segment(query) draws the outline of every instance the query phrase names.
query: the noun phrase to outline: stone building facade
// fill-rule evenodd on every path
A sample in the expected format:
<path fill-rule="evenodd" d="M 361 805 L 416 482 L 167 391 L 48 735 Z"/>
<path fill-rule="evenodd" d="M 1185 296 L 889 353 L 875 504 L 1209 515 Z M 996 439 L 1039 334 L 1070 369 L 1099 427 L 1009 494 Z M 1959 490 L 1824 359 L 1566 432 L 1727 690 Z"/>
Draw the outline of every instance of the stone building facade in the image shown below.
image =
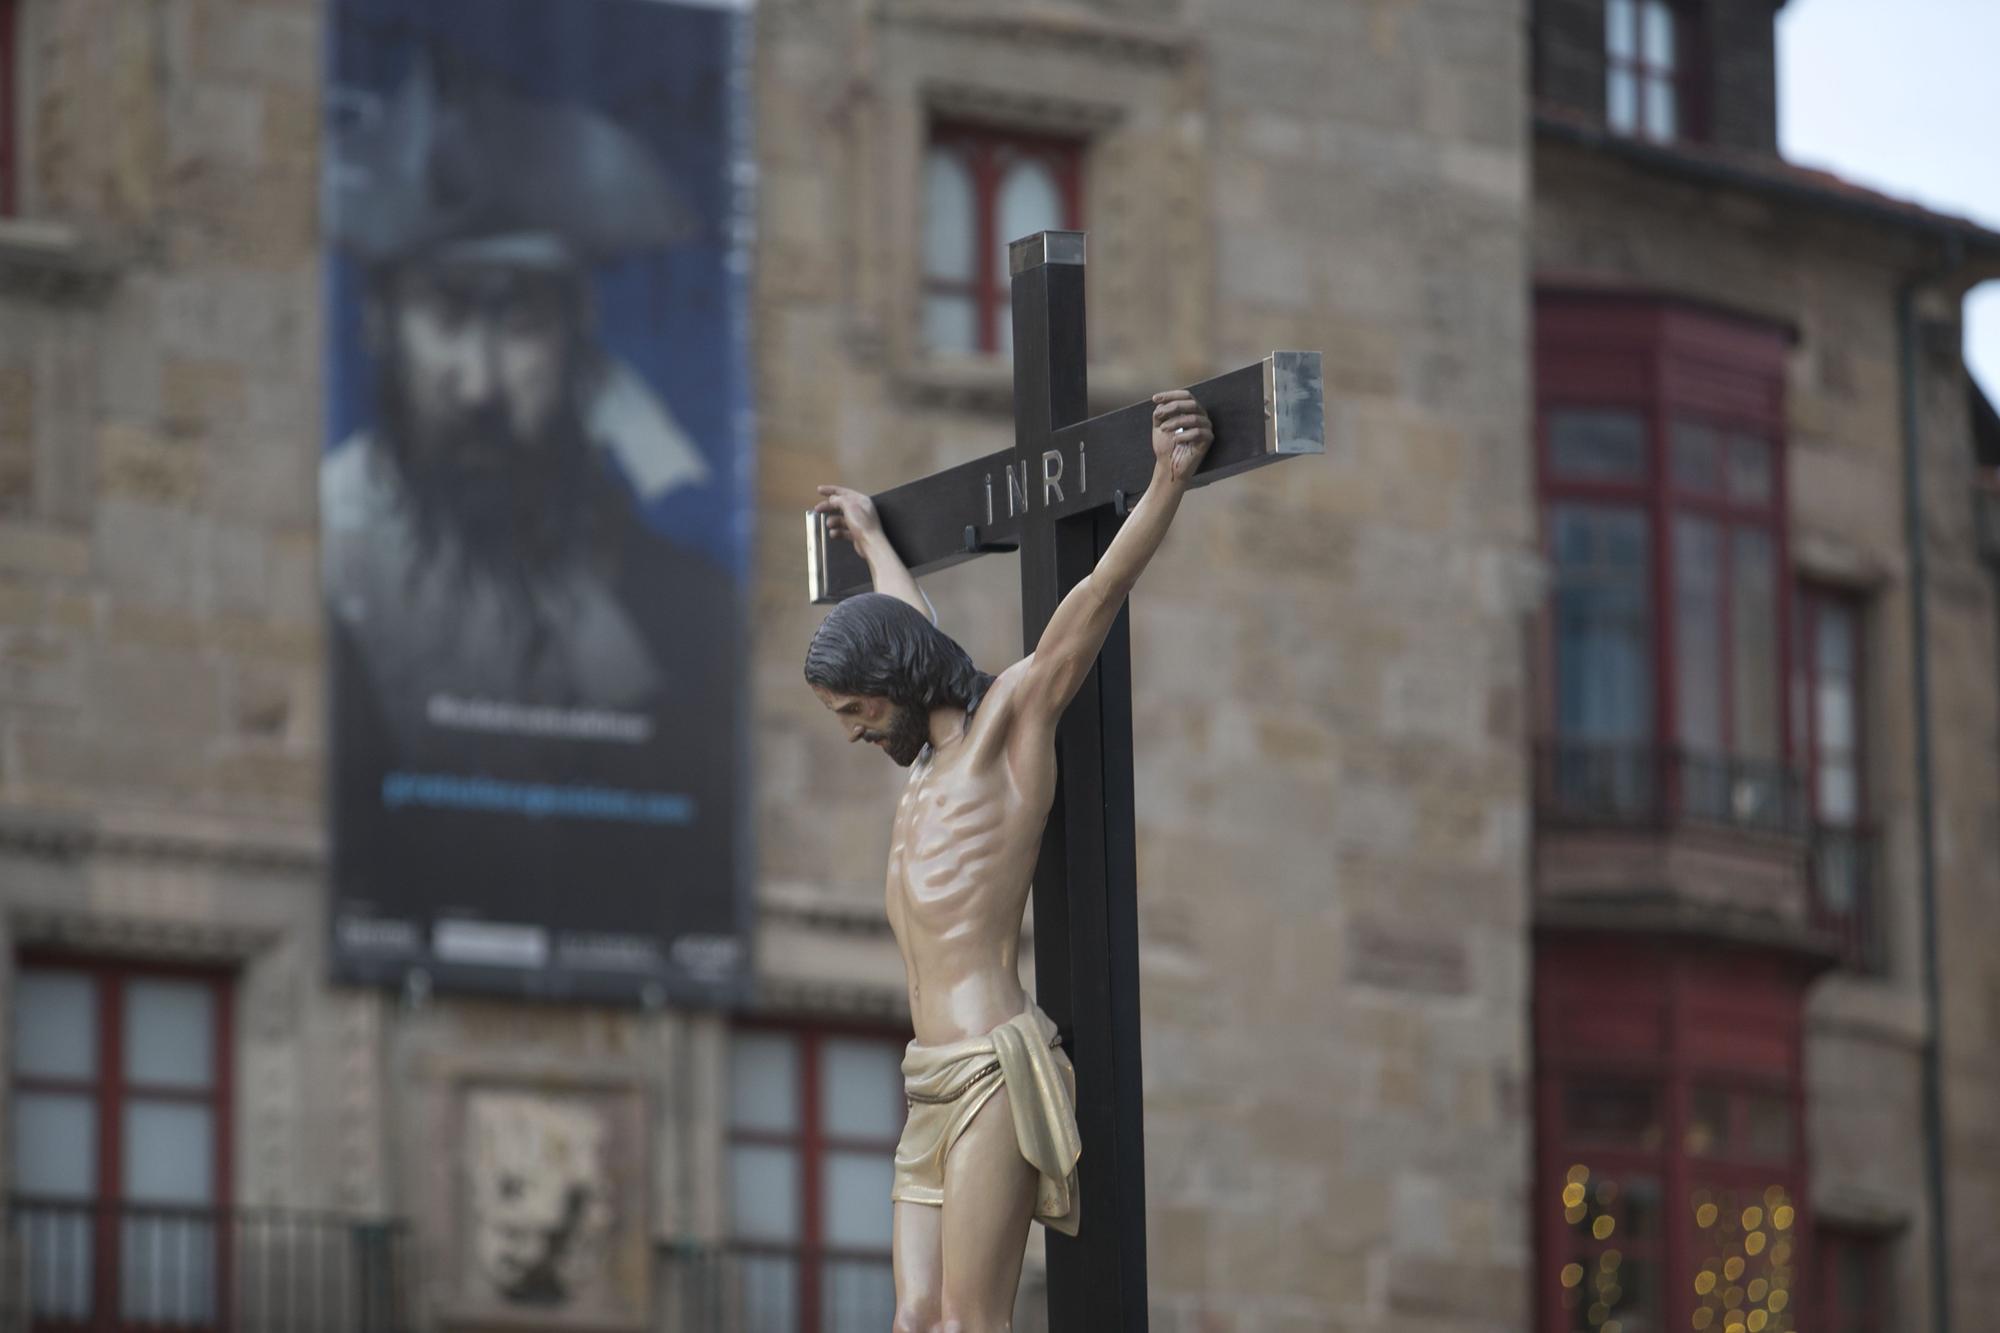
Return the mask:
<path fill-rule="evenodd" d="M 2000 1051 L 1986 915 L 2000 874 L 1994 600 L 1972 524 L 1973 434 L 1952 332 L 1957 296 L 1995 252 L 1994 237 L 1792 172 L 1775 159 L 1769 3 L 1715 3 L 1701 144 L 1660 145 L 1605 129 L 1606 32 L 1598 3 L 1149 0 L 967 6 L 938 0 L 768 0 L 755 11 L 759 205 L 754 318 L 760 484 L 755 673 L 759 991 L 754 1013 L 643 1012 L 341 989 L 326 983 L 325 635 L 316 566 L 324 311 L 317 216 L 324 11 L 308 0 L 7 0 L 11 150 L 0 247 L 0 1012 L 21 1012 L 24 986 L 199 979 L 224 1022 L 191 1098 L 215 1116 L 224 1200 L 240 1208 L 239 1323 L 333 1330 L 396 1327 L 358 1295 L 381 1275 L 426 1327 L 793 1328 L 809 1313 L 768 1292 L 787 1270 L 723 1257 L 759 1205 L 757 1162 L 835 1170 L 838 1150 L 747 1114 L 736 1090 L 894 1051 L 907 1011 L 879 892 L 896 772 L 848 749 L 797 674 L 816 613 L 803 602 L 797 518 L 821 480 L 870 489 L 1008 444 L 1009 367 L 990 351 L 943 347 L 925 323 L 926 162 L 940 131 L 1065 147 L 1077 221 L 1091 232 L 1092 396 L 1108 407 L 1291 346 L 1325 351 L 1329 452 L 1194 497 L 1132 607 L 1153 1326 L 1166 1331 L 1566 1329 L 1565 1155 L 1536 1112 L 1564 1095 L 1535 1036 L 1575 1004 L 1537 983 L 1537 958 L 1600 958 L 1699 994 L 1713 950 L 1753 973 L 1796 1052 L 1797 1196 L 1862 1254 L 1886 1253 L 1898 1328 L 1933 1304 L 1925 1099 L 1929 976 L 1943 996 L 1939 1110 L 1952 1302 L 1961 1328 L 2000 1298 L 1989 1246 L 2000 1176 L 1987 1118 Z M 1848 591 L 1865 606 L 1870 811 L 1881 845 L 1879 972 L 1837 968 L 1798 830 L 1680 832 L 1635 843 L 1555 817 L 1546 776 L 1561 750 L 1548 625 L 1563 571 L 1550 559 L 1536 306 L 1681 311 L 1772 348 L 1790 576 Z M 476 1217 L 488 1173 L 549 1145 L 620 1164 L 590 1307 L 494 1314 Z M 1951 250 L 1968 265 L 1915 297 L 1930 726 L 1920 792 L 1910 547 L 1904 542 L 1897 292 Z M 943 623 L 989 666 L 1019 652 L 1013 569 L 991 558 L 932 580 Z M 878 1311 L 879 1264 L 815 1278 L 820 1327 L 864 1327 Z M 56 1243 L 14 1215 L 0 1267 L 0 1327 L 26 1313 L 31 1248 Z M 302 1288 L 271 1256 L 332 1255 L 335 1288 Z M 564 1110 L 590 1103 L 611 1139 L 585 1152 Z M 0 1120 L 19 1143 L 23 1098 L 0 1082 Z M 0 1023 L 0 1067 L 18 1068 L 27 1034 Z M 18 1160 L 0 1152 L 0 1187 L 31 1195 Z M 1925 882 L 1935 905 L 1936 962 L 1926 961 Z M 539 1111 L 492 1089 L 543 1089 Z"/>

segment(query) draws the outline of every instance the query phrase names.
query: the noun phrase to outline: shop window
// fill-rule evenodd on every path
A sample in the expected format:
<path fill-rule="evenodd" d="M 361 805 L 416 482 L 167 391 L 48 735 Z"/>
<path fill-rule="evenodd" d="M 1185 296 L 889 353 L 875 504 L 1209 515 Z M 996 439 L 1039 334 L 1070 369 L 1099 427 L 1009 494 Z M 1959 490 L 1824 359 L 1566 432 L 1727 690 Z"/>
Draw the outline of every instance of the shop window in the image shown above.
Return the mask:
<path fill-rule="evenodd" d="M 1659 1333 L 1671 1329 L 1794 1333 L 1802 1300 L 1805 1166 L 1800 1103 L 1800 1031 L 1804 979 L 1775 960 L 1575 936 L 1538 949 L 1536 993 L 1539 1272 L 1542 1333 Z"/>

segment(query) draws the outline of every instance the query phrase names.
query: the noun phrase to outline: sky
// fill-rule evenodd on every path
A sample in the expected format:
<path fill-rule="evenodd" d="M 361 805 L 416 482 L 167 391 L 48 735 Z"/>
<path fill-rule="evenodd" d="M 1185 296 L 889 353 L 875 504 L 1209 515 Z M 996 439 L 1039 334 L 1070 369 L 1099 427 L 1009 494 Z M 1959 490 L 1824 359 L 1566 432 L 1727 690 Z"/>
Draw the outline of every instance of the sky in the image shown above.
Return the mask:
<path fill-rule="evenodd" d="M 1851 180 L 2000 230 L 2000 0 L 1789 0 L 1779 19 L 1780 142 L 1787 157 L 1804 165 L 1829 168 Z M 2000 400 L 2000 281 L 1977 288 L 1966 306 L 1967 358 L 1989 397 Z"/>

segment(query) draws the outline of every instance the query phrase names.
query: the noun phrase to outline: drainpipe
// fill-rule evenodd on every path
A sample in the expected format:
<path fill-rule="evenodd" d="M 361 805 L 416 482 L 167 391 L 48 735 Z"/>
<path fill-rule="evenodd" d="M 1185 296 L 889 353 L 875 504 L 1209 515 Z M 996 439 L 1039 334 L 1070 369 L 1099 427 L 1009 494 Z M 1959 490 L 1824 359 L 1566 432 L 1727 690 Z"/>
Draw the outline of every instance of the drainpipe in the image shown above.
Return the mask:
<path fill-rule="evenodd" d="M 1933 1295 L 1934 1333 L 1951 1333 L 1942 1071 L 1942 1002 L 1939 965 L 1932 723 L 1927 626 L 1927 568 L 1922 495 L 1922 445 L 1916 303 L 1922 287 L 1951 279 L 1963 265 L 1963 247 L 1957 237 L 1947 237 L 1944 263 L 1934 272 L 1912 276 L 1899 290 L 1897 314 L 1901 364 L 1906 543 L 1909 567 L 1915 720 L 1922 989 L 1928 1018 L 1922 1054 L 1922 1093 Z"/>

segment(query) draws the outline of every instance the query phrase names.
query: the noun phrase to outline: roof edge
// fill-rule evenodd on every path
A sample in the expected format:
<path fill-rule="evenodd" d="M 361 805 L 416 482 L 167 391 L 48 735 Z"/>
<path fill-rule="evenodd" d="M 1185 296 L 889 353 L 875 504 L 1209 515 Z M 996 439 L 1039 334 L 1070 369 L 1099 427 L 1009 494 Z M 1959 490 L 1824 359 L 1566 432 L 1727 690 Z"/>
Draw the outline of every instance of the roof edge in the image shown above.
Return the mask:
<path fill-rule="evenodd" d="M 1970 220 L 1936 212 L 1915 203 L 1846 182 L 1831 174 L 1799 166 L 1781 158 L 1721 151 L 1708 147 L 1641 140 L 1612 132 L 1596 122 L 1563 110 L 1538 105 L 1533 112 L 1533 128 L 1538 136 L 1596 150 L 1643 167 L 1696 182 L 1740 189 L 1908 233 L 1954 239 L 1970 248 L 2000 259 L 2000 233 Z"/>

